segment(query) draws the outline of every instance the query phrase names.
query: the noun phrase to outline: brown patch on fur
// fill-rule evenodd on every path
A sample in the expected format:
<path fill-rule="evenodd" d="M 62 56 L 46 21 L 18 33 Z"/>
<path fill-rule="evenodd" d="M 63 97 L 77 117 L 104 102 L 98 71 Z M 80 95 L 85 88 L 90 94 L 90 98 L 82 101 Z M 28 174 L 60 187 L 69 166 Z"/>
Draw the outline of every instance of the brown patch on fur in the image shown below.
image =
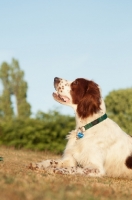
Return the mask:
<path fill-rule="evenodd" d="M 127 167 L 127 168 L 132 169 L 132 156 L 128 156 L 125 163 Z"/>
<path fill-rule="evenodd" d="M 86 118 L 96 113 L 100 110 L 100 106 L 101 102 L 100 101 L 101 97 L 99 88 L 97 84 L 95 82 L 87 80 L 82 78 L 79 78 L 72 82 L 71 87 L 71 91 L 72 99 L 74 104 L 77 104 L 77 112 L 80 118 Z"/>

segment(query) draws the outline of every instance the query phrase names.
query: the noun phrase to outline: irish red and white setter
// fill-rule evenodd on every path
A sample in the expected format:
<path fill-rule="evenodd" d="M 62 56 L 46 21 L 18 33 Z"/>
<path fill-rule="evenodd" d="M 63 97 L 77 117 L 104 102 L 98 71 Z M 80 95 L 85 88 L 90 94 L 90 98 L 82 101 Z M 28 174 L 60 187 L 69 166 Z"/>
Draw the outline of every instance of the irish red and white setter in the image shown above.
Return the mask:
<path fill-rule="evenodd" d="M 55 77 L 54 80 L 54 86 L 56 91 L 53 95 L 54 99 L 60 103 L 66 105 L 71 106 L 74 110 L 76 118 L 76 126 L 75 130 L 71 131 L 67 137 L 68 141 L 62 157 L 57 160 L 45 160 L 39 163 L 33 164 L 29 167 L 32 168 L 43 169 L 48 171 L 52 173 L 71 174 L 80 174 L 88 176 L 98 177 L 102 176 L 119 177 L 127 177 L 132 178 L 132 137 L 125 133 L 117 124 L 107 117 L 106 112 L 105 104 L 103 99 L 101 95 L 101 91 L 98 85 L 94 81 L 88 80 L 82 78 L 78 78 L 72 82 L 65 80 L 61 78 Z"/>

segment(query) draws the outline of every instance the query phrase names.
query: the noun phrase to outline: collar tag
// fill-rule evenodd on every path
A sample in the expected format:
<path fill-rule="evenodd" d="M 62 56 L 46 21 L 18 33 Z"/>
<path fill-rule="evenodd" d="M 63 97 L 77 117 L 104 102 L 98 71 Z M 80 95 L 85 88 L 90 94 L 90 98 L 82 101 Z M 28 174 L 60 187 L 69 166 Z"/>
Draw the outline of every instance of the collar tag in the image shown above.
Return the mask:
<path fill-rule="evenodd" d="M 79 139 L 84 137 L 84 134 L 82 132 L 78 132 L 77 137 Z"/>

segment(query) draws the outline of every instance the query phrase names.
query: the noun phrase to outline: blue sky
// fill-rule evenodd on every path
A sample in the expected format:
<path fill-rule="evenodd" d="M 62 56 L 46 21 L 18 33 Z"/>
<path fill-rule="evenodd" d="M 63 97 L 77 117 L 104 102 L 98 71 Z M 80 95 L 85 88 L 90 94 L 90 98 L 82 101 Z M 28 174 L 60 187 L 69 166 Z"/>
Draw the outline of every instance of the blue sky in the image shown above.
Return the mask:
<path fill-rule="evenodd" d="M 111 90 L 122 88 L 132 87 L 132 0 L 72 0 L 25 0 L 21 1 L 15 0 L 5 0 L 0 2 L 0 64 L 4 61 L 11 63 L 12 57 L 18 60 L 21 68 L 25 73 L 25 79 L 28 83 L 28 100 L 32 107 L 32 112 L 35 113 L 39 110 L 46 112 L 55 108 L 59 108 L 62 113 L 67 114 L 73 114 L 72 109 L 61 105 L 54 101 L 52 97 L 53 87 L 53 78 L 56 76 L 71 80 L 80 77 L 91 79 L 98 83 L 102 89 L 104 98 Z"/>

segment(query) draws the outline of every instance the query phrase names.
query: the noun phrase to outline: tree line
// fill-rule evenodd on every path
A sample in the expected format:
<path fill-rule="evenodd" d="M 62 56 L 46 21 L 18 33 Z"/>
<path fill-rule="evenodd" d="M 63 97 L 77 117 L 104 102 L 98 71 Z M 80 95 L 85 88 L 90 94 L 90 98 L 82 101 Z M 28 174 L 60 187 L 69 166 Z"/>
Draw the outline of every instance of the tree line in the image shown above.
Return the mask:
<path fill-rule="evenodd" d="M 57 111 L 53 110 L 46 113 L 42 111 L 38 111 L 33 119 L 31 116 L 31 106 L 29 102 L 27 102 L 27 95 L 28 85 L 24 78 L 24 71 L 21 70 L 18 61 L 13 58 L 11 64 L 6 63 L 8 62 L 3 62 L 0 67 L 0 81 L 2 90 L 0 96 L 0 145 L 11 146 L 18 148 L 23 148 L 35 150 L 44 150 L 51 151 L 57 153 L 62 152 L 66 143 L 66 139 L 65 138 L 69 131 L 73 130 L 75 127 L 75 120 L 73 116 L 63 115 Z M 132 135 L 132 88 L 126 88 L 112 91 L 106 96 L 105 100 L 107 111 L 108 116 L 120 125 L 121 128 L 129 134 Z M 12 97 L 16 98 L 15 99 L 15 110 L 13 107 Z"/>

